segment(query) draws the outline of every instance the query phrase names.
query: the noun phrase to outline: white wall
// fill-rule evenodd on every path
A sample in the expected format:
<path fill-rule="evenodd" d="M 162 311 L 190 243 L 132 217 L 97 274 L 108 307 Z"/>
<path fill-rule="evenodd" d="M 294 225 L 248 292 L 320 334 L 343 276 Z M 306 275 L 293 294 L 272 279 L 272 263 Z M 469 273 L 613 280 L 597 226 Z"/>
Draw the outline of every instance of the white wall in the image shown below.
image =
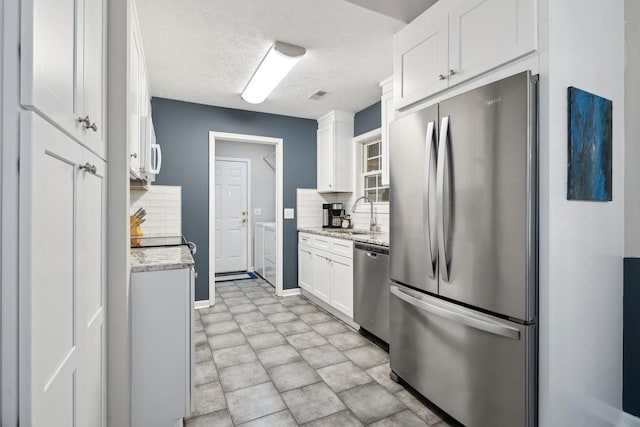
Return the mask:
<path fill-rule="evenodd" d="M 630 257 L 640 257 L 640 190 L 640 130 L 640 0 L 625 0 L 625 34 L 626 50 L 625 91 L 625 133 L 626 137 L 625 154 L 625 182 L 626 186 L 625 199 L 625 256 Z"/>
<path fill-rule="evenodd" d="M 616 425 L 621 414 L 622 390 L 622 264 L 624 247 L 624 0 L 540 0 L 541 61 L 540 110 L 540 345 L 539 403 L 541 426 L 597 426 Z M 613 202 L 567 201 L 567 86 L 574 86 L 613 100 Z"/>
<path fill-rule="evenodd" d="M 0 196 L 1 200 L 0 211 L 1 226 L 0 233 L 0 356 L 0 426 L 15 426 L 18 422 L 18 250 L 18 227 L 19 219 L 18 204 L 19 196 L 17 163 L 19 158 L 19 93 L 19 59 L 18 55 L 19 33 L 19 18 L 20 12 L 18 2 L 0 0 L 0 88 L 2 95 L 0 99 L 1 105 L 0 148 Z"/>
<path fill-rule="evenodd" d="M 131 345 L 130 280 L 129 193 L 129 148 L 127 142 L 127 77 L 128 73 L 127 42 L 130 27 L 127 16 L 131 0 L 110 0 L 108 4 L 107 103 L 107 154 L 108 158 L 107 169 L 108 188 L 107 195 L 107 388 L 107 426 L 129 427 L 131 423 Z"/>

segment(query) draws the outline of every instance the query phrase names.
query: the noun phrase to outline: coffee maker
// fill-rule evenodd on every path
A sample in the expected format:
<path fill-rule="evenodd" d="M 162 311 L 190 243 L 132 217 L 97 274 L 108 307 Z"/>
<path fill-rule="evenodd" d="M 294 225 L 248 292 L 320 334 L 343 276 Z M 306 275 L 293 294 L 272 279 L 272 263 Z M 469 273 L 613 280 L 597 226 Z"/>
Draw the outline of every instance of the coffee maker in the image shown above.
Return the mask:
<path fill-rule="evenodd" d="M 344 209 L 341 203 L 330 203 L 329 206 L 329 223 L 328 228 L 338 228 L 342 227 L 342 221 L 344 217 Z"/>

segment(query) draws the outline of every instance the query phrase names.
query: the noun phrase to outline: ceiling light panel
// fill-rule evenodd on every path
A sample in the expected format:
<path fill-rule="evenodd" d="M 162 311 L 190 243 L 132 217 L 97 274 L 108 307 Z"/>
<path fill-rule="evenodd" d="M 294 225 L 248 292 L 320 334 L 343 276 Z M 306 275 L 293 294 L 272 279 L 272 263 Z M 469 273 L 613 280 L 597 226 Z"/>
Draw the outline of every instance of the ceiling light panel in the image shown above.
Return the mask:
<path fill-rule="evenodd" d="M 258 104 L 263 102 L 267 97 L 283 79 L 306 52 L 305 48 L 277 41 L 270 49 L 251 78 L 241 96 L 246 102 L 253 104 Z"/>

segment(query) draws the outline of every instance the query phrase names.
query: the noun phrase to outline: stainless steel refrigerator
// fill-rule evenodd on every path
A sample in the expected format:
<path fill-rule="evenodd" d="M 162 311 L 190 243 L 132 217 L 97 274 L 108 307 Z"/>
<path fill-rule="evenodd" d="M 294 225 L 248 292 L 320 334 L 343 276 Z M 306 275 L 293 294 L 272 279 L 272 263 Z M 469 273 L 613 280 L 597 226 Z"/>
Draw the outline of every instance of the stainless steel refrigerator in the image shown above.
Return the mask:
<path fill-rule="evenodd" d="M 391 280 L 390 323 L 390 352 L 392 376 L 399 377 L 443 410 L 468 427 L 531 426 L 536 425 L 537 403 L 537 192 L 536 77 L 524 72 L 454 97 L 401 118 L 390 125 L 390 274 Z"/>

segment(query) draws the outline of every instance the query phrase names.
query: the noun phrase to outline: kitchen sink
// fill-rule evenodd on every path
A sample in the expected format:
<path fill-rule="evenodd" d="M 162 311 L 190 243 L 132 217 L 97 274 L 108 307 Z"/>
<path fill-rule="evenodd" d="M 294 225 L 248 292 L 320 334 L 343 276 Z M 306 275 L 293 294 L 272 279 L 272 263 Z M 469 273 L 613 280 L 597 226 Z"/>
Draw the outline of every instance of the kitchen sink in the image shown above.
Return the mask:
<path fill-rule="evenodd" d="M 348 234 L 356 235 L 367 234 L 372 234 L 377 232 L 373 231 L 365 230 L 353 229 L 334 229 L 330 231 L 333 232 Z"/>

